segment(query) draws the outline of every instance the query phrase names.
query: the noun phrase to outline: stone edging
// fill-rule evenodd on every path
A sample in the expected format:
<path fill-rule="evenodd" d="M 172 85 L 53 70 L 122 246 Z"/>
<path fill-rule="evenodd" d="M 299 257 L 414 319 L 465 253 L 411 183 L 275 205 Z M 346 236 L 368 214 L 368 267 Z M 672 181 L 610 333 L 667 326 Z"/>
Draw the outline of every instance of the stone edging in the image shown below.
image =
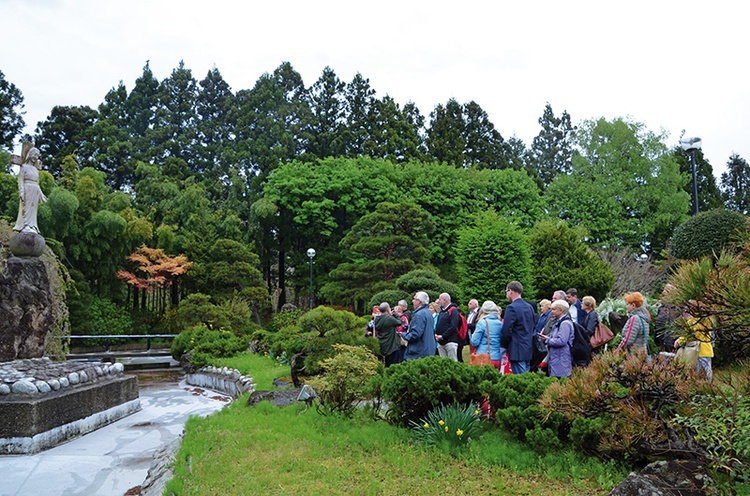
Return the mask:
<path fill-rule="evenodd" d="M 256 383 L 251 377 L 242 375 L 237 369 L 230 369 L 227 367 L 220 367 L 208 366 L 203 367 L 192 373 L 188 373 L 185 378 L 188 385 L 203 387 L 227 394 L 235 399 L 242 394 L 255 391 Z"/>
<path fill-rule="evenodd" d="M 91 382 L 95 382 L 101 379 L 109 379 L 124 375 L 124 366 L 120 363 L 109 364 L 107 363 L 70 361 L 58 362 L 45 358 L 24 359 L 0 363 L 0 397 L 21 396 L 37 396 Z"/>

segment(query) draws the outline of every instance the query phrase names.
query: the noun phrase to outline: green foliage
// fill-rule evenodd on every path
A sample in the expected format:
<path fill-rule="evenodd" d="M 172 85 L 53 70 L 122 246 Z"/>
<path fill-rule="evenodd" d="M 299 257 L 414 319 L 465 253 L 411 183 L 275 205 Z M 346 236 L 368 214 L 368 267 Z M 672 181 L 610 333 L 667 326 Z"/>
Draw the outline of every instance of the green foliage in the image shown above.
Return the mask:
<path fill-rule="evenodd" d="M 527 239 L 518 228 L 492 211 L 485 211 L 477 216 L 476 221 L 471 225 L 461 230 L 456 247 L 458 267 L 462 296 L 471 296 L 483 299 L 492 299 L 497 302 L 504 302 L 504 287 L 512 280 L 519 280 L 524 285 L 524 296 L 528 298 L 533 297 L 534 289 L 531 274 L 531 259 Z"/>
<path fill-rule="evenodd" d="M 673 256 L 683 260 L 700 258 L 707 255 L 718 254 L 722 249 L 729 248 L 732 242 L 738 240 L 740 231 L 745 229 L 746 218 L 743 214 L 721 208 L 699 213 L 677 227 L 674 232 L 670 246 L 670 251 Z"/>
<path fill-rule="evenodd" d="M 480 381 L 496 379 L 499 375 L 493 367 L 473 367 L 463 363 L 438 357 L 429 357 L 420 359 L 407 361 L 385 369 L 382 390 L 383 399 L 390 404 L 388 415 L 392 421 L 406 425 L 411 421 L 416 422 L 427 416 L 429 412 L 440 405 L 479 403 L 483 395 L 479 388 Z"/>
<path fill-rule="evenodd" d="M 409 302 L 412 295 L 405 291 L 397 289 L 387 290 L 381 291 L 373 295 L 368 302 L 366 308 L 371 308 L 378 305 L 383 302 L 387 302 L 391 304 L 392 307 L 399 301 L 403 299 Z"/>
<path fill-rule="evenodd" d="M 350 417 L 361 400 L 365 399 L 364 392 L 365 388 L 369 382 L 377 373 L 380 362 L 370 349 L 359 346 L 351 346 L 340 344 L 333 344 L 334 356 L 323 359 L 319 364 L 322 371 L 321 375 L 308 381 L 318 395 L 320 412 L 324 414 L 339 413 Z"/>
<path fill-rule="evenodd" d="M 691 398 L 705 390 L 706 386 L 695 373 L 677 361 L 670 361 L 661 355 L 631 354 L 607 352 L 587 367 L 576 369 L 569 380 L 553 384 L 545 390 L 540 400 L 541 410 L 545 416 L 562 415 L 571 426 L 570 440 L 577 449 L 606 458 L 627 459 L 638 463 L 656 459 L 684 458 L 688 454 L 697 459 L 706 459 L 706 450 L 696 443 L 695 432 L 684 429 L 676 424 L 676 416 L 692 415 L 689 405 Z"/>
<path fill-rule="evenodd" d="M 675 420 L 678 425 L 682 425 L 694 432 L 696 440 L 707 449 L 710 464 L 715 470 L 725 473 L 732 479 L 746 483 L 750 482 L 750 377 L 746 373 L 750 364 L 745 361 L 738 364 L 740 373 L 730 374 L 717 374 L 712 387 L 707 394 L 693 396 L 691 400 L 690 415 L 676 416 Z"/>
<path fill-rule="evenodd" d="M 426 417 L 417 422 L 409 422 L 415 432 L 415 438 L 422 443 L 433 446 L 445 447 L 451 450 L 468 444 L 472 441 L 476 441 L 483 430 L 478 404 L 470 404 L 464 405 L 442 405 L 430 411 Z"/>
<path fill-rule="evenodd" d="M 303 333 L 312 333 L 322 338 L 328 333 L 339 334 L 354 330 L 361 330 L 362 326 L 361 318 L 350 312 L 337 310 L 324 306 L 320 306 L 302 315 L 299 319 L 299 327 Z"/>
<path fill-rule="evenodd" d="M 271 332 L 277 332 L 283 328 L 292 325 L 296 325 L 300 317 L 305 314 L 305 310 L 295 309 L 293 310 L 283 310 L 276 314 L 266 326 L 265 329 Z"/>
<path fill-rule="evenodd" d="M 409 297 L 414 295 L 418 291 L 423 291 L 427 292 L 432 301 L 436 300 L 440 293 L 446 292 L 456 298 L 460 294 L 458 286 L 442 278 L 435 272 L 430 270 L 418 269 L 403 275 L 396 282 L 396 286 L 408 293 Z M 405 300 L 410 301 L 408 297 Z"/>
<path fill-rule="evenodd" d="M 614 283 L 615 277 L 607 264 L 601 260 L 584 242 L 585 230 L 571 228 L 563 221 L 544 220 L 536 224 L 527 237 L 533 263 L 534 286 L 538 293 L 548 298 L 557 290 L 575 287 L 578 291 L 579 297 L 589 295 L 600 301 L 605 297 Z"/>
<path fill-rule="evenodd" d="M 200 293 L 193 293 L 183 300 L 177 310 L 176 321 L 177 330 L 179 330 L 198 325 L 202 325 L 209 329 L 217 330 L 222 329 L 231 330 L 230 317 L 228 309 L 213 303 L 208 295 Z"/>
<path fill-rule="evenodd" d="M 727 169 L 721 176 L 721 187 L 723 199 L 727 208 L 745 214 L 750 214 L 750 164 L 743 158 L 737 154 L 733 154 L 729 159 L 726 165 Z"/>
<path fill-rule="evenodd" d="M 391 283 L 396 278 L 428 262 L 430 254 L 430 239 L 435 227 L 430 215 L 417 204 L 381 202 L 376 207 L 374 211 L 365 215 L 356 222 L 340 243 L 347 254 L 347 261 L 339 264 L 330 274 L 330 281 L 321 288 L 321 293 L 327 300 L 345 304 L 356 303 L 367 299 L 376 286 Z"/>
<path fill-rule="evenodd" d="M 126 310 L 107 299 L 91 294 L 84 294 L 73 298 L 70 316 L 73 335 L 125 335 L 133 333 L 133 322 L 131 316 Z M 75 345 L 92 346 L 101 346 L 105 343 L 101 340 L 75 340 Z M 124 340 L 114 340 L 109 344 L 119 344 L 125 342 Z"/>
<path fill-rule="evenodd" d="M 664 295 L 665 302 L 686 308 L 691 315 L 699 319 L 710 317 L 715 324 L 712 330 L 716 338 L 717 356 L 728 360 L 747 357 L 750 353 L 750 265 L 747 258 L 750 253 L 750 238 L 746 237 L 741 253 L 735 254 L 722 251 L 717 258 L 707 256 L 683 263 L 669 279 L 671 290 Z"/>
<path fill-rule="evenodd" d="M 237 336 L 230 331 L 210 329 L 203 326 L 197 326 L 185 330 L 179 333 L 172 342 L 171 351 L 172 357 L 178 360 L 184 355 L 192 351 L 190 360 L 193 365 L 201 367 L 210 363 L 213 358 L 231 357 L 247 349 L 249 338 Z"/>
<path fill-rule="evenodd" d="M 549 213 L 574 225 L 584 225 L 590 233 L 589 242 L 597 246 L 626 246 L 658 253 L 662 250 L 675 227 L 685 219 L 689 206 L 689 195 L 682 189 L 688 178 L 680 173 L 679 164 L 664 143 L 665 138 L 648 131 L 643 124 L 617 119 L 610 121 L 602 119 L 586 121 L 578 128 L 575 137 L 579 151 L 573 158 L 572 173 L 565 175 L 557 175 L 545 191 L 544 197 L 548 202 Z"/>
<path fill-rule="evenodd" d="M 539 403 L 539 399 L 547 388 L 559 380 L 540 373 L 518 374 L 502 375 L 495 382 L 481 384 L 481 388 L 487 394 L 491 408 L 496 409 L 495 420 L 505 429 L 519 440 L 527 442 L 533 449 L 543 452 L 561 448 L 561 439 L 565 438 L 567 428 L 561 415 L 553 414 L 543 420 Z"/>

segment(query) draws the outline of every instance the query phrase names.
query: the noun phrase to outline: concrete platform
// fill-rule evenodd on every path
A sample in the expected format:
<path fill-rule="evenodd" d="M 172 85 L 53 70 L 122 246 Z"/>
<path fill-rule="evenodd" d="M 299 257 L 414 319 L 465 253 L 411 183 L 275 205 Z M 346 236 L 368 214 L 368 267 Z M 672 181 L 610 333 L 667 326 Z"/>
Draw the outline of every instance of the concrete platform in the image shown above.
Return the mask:
<path fill-rule="evenodd" d="M 35 455 L 8 455 L 0 457 L 0 496 L 75 495 L 98 496 L 120 496 L 144 482 L 154 454 L 161 448 L 171 443 L 181 435 L 187 418 L 192 415 L 206 416 L 218 410 L 229 402 L 229 398 L 219 393 L 189 386 L 183 380 L 171 382 L 142 382 L 139 392 L 141 407 L 140 411 L 88 434 Z"/>

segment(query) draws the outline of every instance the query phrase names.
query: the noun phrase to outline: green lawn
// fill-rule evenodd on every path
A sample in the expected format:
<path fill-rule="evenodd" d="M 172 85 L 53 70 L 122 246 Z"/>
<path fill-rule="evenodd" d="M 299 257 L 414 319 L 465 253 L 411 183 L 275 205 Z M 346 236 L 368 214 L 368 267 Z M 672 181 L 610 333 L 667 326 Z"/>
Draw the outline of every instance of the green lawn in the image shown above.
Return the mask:
<path fill-rule="evenodd" d="M 628 474 L 624 468 L 581 457 L 569 451 L 540 455 L 513 440 L 499 428 L 492 426 L 478 439 L 472 442 L 456 459 L 436 448 L 427 448 L 415 443 L 410 430 L 372 420 L 363 414 L 351 419 L 323 416 L 302 404 L 281 409 L 265 402 L 255 407 L 246 407 L 246 395 L 221 411 L 206 418 L 191 418 L 186 425 L 186 435 L 176 459 L 175 476 L 169 483 L 166 494 L 185 495 L 328 494 L 399 495 L 405 494 L 444 495 L 502 494 L 507 495 L 604 495 Z M 237 359 L 234 365 L 222 360 L 221 365 L 233 366 L 256 378 L 258 389 L 269 389 L 272 378 L 287 374 L 288 370 L 266 357 L 247 355 Z"/>

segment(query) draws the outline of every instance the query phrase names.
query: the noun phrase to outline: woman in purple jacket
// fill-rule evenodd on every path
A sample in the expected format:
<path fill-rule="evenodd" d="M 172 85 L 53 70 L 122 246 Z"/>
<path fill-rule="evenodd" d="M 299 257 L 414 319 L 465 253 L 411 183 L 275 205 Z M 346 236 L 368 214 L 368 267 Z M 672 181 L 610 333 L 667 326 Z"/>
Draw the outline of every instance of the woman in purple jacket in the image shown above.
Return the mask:
<path fill-rule="evenodd" d="M 548 372 L 550 376 L 559 377 L 569 377 L 572 372 L 572 356 L 571 351 L 575 335 L 573 323 L 568 313 L 569 309 L 569 304 L 564 300 L 557 300 L 551 303 L 551 312 L 552 318 L 557 319 L 548 336 L 540 335 L 547 345 L 549 350 L 548 361 Z"/>

